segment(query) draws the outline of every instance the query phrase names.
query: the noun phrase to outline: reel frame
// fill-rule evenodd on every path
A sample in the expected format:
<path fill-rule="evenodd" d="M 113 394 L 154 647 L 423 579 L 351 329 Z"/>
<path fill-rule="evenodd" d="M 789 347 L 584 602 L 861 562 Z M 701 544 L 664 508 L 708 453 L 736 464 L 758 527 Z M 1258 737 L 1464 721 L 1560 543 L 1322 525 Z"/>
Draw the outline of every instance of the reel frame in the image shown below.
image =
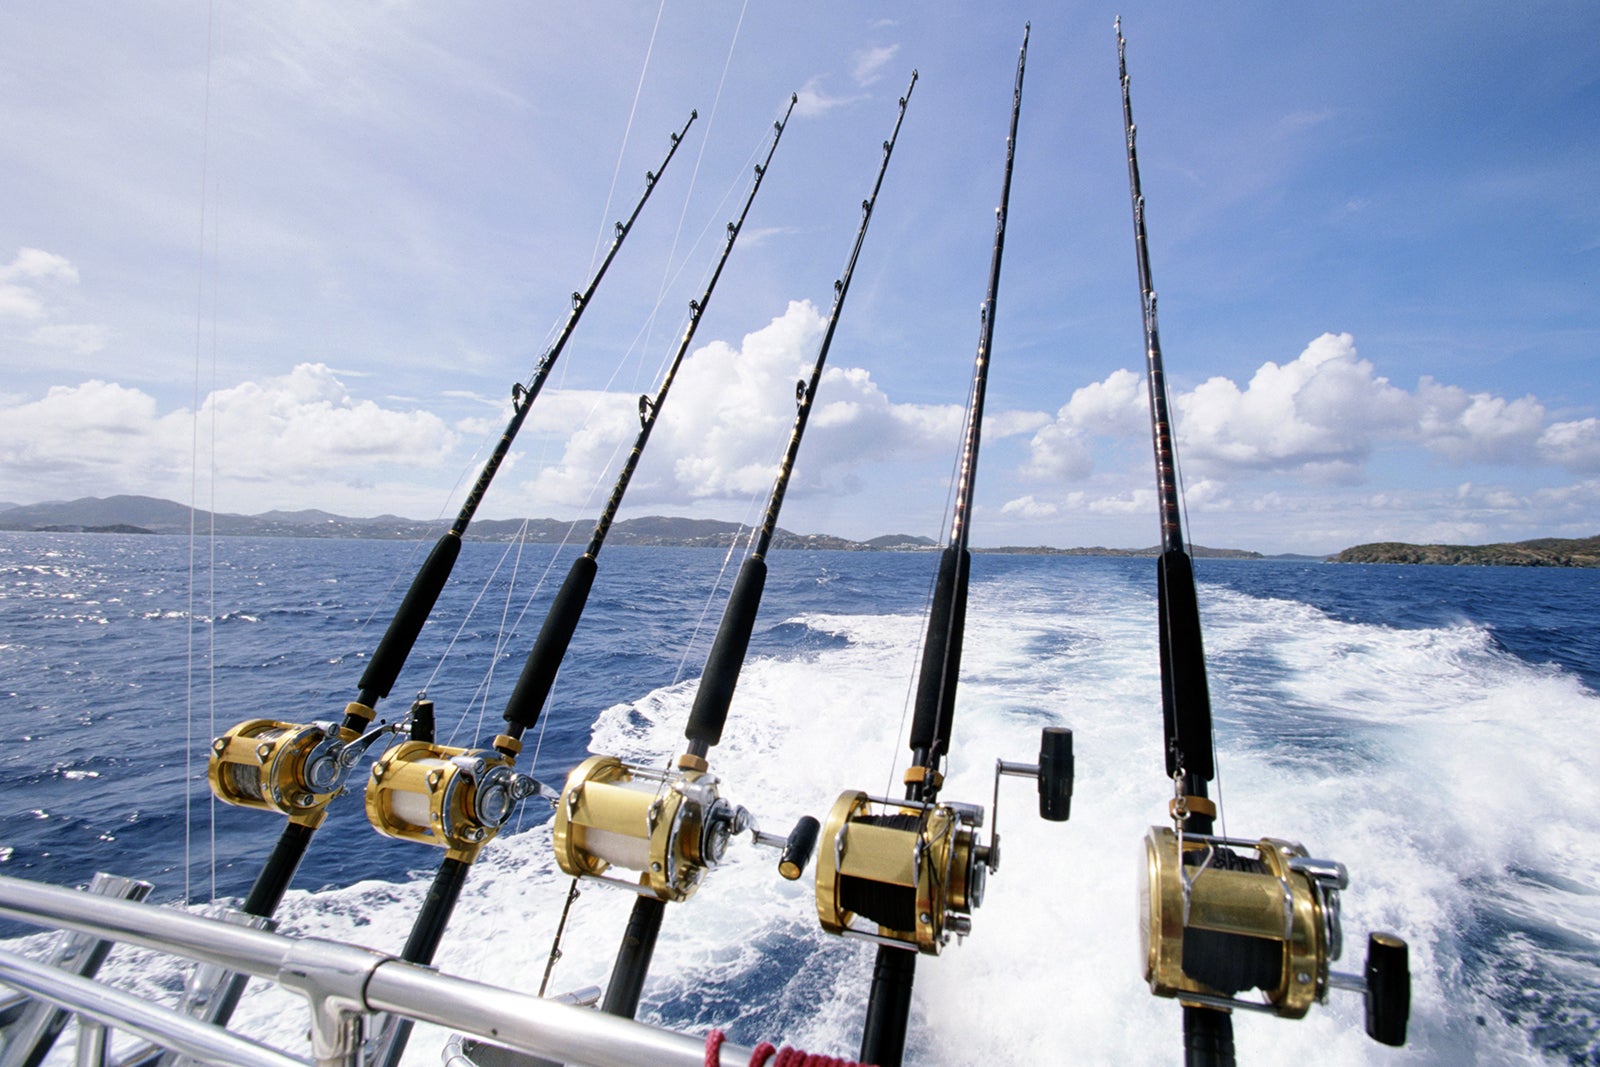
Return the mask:
<path fill-rule="evenodd" d="M 706 771 L 704 761 L 685 756 L 676 772 L 630 765 L 615 756 L 591 756 L 571 772 L 558 800 L 552 838 L 559 866 L 569 875 L 606 881 L 645 896 L 672 902 L 686 900 L 696 892 L 708 871 L 722 862 L 730 839 L 748 831 L 760 836 L 750 811 L 719 796 L 719 779 Z M 606 873 L 613 868 L 638 872 L 637 882 Z"/>
<path fill-rule="evenodd" d="M 910 801 L 871 796 L 861 791 L 847 791 L 838 797 L 823 825 L 822 846 L 816 870 L 816 901 L 819 923 L 830 933 L 937 956 L 953 935 L 964 938 L 971 930 L 971 912 L 982 903 L 988 872 L 998 867 L 998 853 L 979 836 L 985 810 L 979 805 Z M 912 903 L 911 922 L 890 926 L 852 910 L 845 897 L 878 890 L 865 883 L 874 883 L 899 897 L 899 904 Z M 883 817 L 914 817 L 914 825 L 894 825 Z"/>
<path fill-rule="evenodd" d="M 290 821 L 314 830 L 326 819 L 328 803 L 345 791 L 345 781 L 359 757 L 383 731 L 363 734 L 360 730 L 324 721 L 300 724 L 265 718 L 242 721 L 211 742 L 206 778 L 215 797 L 227 804 L 284 814 Z M 346 719 L 369 723 L 375 712 L 365 705 L 353 702 L 346 707 Z"/>
<path fill-rule="evenodd" d="M 1145 980 L 1156 995 L 1209 1006 L 1269 1011 L 1284 1018 L 1302 1018 L 1315 1001 L 1325 1001 L 1330 985 L 1330 963 L 1342 954 L 1338 892 L 1349 884 L 1343 864 L 1313 859 L 1301 844 L 1269 837 L 1253 841 L 1192 834 L 1177 835 L 1171 827 L 1151 827 L 1144 840 L 1144 878 L 1140 886 L 1140 931 Z M 1186 974 L 1183 964 L 1185 930 L 1204 930 L 1278 943 L 1282 953 L 1275 986 L 1259 987 L 1268 1000 L 1265 1005 L 1222 993 Z M 1239 870 L 1211 866 L 1218 848 L 1252 850 L 1263 870 Z M 1180 862 L 1180 847 L 1184 855 L 1204 854 L 1199 865 Z"/>
<path fill-rule="evenodd" d="M 366 792 L 366 813 L 375 830 L 387 836 L 445 848 L 447 858 L 471 864 L 481 849 L 498 834 L 522 799 L 544 791 L 539 781 L 515 771 L 513 750 L 521 744 L 503 735 L 495 739 L 495 747 L 470 749 L 411 739 L 389 749 L 372 765 Z"/>

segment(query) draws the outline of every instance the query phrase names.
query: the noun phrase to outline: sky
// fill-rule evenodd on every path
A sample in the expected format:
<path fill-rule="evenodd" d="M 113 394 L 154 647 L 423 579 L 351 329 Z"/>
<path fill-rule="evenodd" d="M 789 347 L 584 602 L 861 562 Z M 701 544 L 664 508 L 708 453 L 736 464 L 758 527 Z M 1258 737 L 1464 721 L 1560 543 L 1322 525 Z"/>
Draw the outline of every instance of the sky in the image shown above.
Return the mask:
<path fill-rule="evenodd" d="M 780 525 L 802 533 L 941 535 L 989 269 L 1018 47 L 1032 21 L 971 539 L 974 545 L 1153 546 L 1158 529 L 1113 16 L 1104 3 L 621 3 L 168 3 L 6 4 L 0 21 L 0 502 L 19 504 L 135 492 L 237 513 L 316 508 L 347 515 L 450 516 L 507 422 L 512 384 L 526 381 L 692 108 L 698 115 L 573 334 L 478 514 L 580 519 L 597 514 L 637 427 L 638 395 L 656 389 L 791 92 L 797 106 L 670 395 L 623 512 L 747 520 L 759 514 L 857 230 L 902 95 L 918 76 L 839 322 Z M 1378 540 L 1475 543 L 1600 532 L 1600 6 L 1590 4 L 1332 5 L 1333 11 L 1243 3 L 1129 6 L 1123 13 L 1154 278 L 1191 540 L 1202 545 L 1316 554 Z"/>

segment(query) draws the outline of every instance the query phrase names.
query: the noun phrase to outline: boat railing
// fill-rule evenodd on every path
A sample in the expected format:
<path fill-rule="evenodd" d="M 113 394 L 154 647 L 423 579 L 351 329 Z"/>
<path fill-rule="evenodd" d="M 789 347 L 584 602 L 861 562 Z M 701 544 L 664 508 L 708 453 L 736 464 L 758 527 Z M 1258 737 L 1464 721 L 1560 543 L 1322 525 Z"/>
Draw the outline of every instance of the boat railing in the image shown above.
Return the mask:
<path fill-rule="evenodd" d="M 130 945 L 270 981 L 305 998 L 309 1011 L 312 1059 L 279 1049 L 78 973 L 68 966 L 42 963 L 9 951 L 0 952 L 0 982 L 35 1000 L 68 1012 L 77 1022 L 77 1063 L 82 1067 L 111 1065 L 109 1031 L 121 1030 L 194 1062 L 259 1067 L 364 1067 L 369 1022 L 380 1013 L 435 1025 L 504 1049 L 560 1063 L 620 1067 L 645 1063 L 674 1067 L 701 1067 L 706 1055 L 704 1039 L 594 1011 L 577 1004 L 548 999 L 434 971 L 376 951 L 334 941 L 268 932 L 174 909 L 0 876 L 0 917 L 111 943 Z M 729 1062 L 747 1062 L 751 1050 L 723 1045 Z M 4 1058 L 27 1054 L 8 1044 Z"/>

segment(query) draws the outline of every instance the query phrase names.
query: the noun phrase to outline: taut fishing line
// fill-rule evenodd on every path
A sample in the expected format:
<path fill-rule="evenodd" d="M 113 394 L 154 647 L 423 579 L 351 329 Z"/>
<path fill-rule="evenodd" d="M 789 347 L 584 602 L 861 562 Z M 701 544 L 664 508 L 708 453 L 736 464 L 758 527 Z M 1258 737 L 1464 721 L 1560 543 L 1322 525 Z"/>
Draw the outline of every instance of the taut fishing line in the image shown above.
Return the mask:
<path fill-rule="evenodd" d="M 939 553 L 935 553 L 935 565 L 928 577 L 916 642 L 913 651 L 901 713 L 895 736 L 899 738 L 906 735 L 906 721 L 914 701 L 921 659 L 920 652 L 926 640 L 927 628 L 931 621 L 931 610 L 937 584 Z M 946 532 L 949 528 L 964 451 L 964 433 L 952 459 L 947 486 L 947 494 L 940 517 L 939 527 L 941 552 L 947 545 Z M 891 752 L 883 796 L 891 795 L 896 775 L 900 749 L 896 747 Z M 963 430 L 970 419 L 976 392 L 976 381 L 969 379 L 962 423 Z M 980 343 L 983 329 L 980 325 Z"/>
<path fill-rule="evenodd" d="M 209 186 L 214 5 L 208 6 L 204 89 L 202 119 L 200 201 L 191 436 L 188 565 L 188 583 L 186 613 L 185 750 L 180 788 L 184 807 L 184 903 L 191 902 L 192 800 L 190 793 L 194 744 L 195 576 L 198 497 L 201 369 L 205 311 L 206 241 Z M 215 409 L 213 405 L 210 470 L 212 488 L 211 567 L 215 567 Z M 215 308 L 213 304 L 213 340 L 211 354 L 211 379 L 214 392 L 216 376 Z M 214 631 L 215 598 L 213 573 L 209 594 L 208 627 Z M 213 820 L 211 839 L 211 896 L 215 897 L 215 841 Z M 208 662 L 208 690 L 215 689 L 214 667 Z M 208 660 L 214 660 L 214 633 L 208 648 Z M 214 719 L 214 692 L 209 694 L 210 714 Z"/>

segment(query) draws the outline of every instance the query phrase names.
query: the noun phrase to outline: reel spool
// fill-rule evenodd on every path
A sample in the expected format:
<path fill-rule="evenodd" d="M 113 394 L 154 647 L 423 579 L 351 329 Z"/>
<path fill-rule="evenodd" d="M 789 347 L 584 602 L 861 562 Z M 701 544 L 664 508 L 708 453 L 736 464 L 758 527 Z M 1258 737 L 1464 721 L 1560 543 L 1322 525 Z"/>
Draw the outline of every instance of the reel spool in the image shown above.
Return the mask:
<path fill-rule="evenodd" d="M 512 815 L 518 802 L 545 789 L 537 780 L 514 771 L 512 750 L 521 745 L 505 735 L 495 738 L 496 748 L 467 749 L 414 740 L 390 748 L 373 765 L 366 793 L 366 812 L 374 828 L 387 836 L 446 848 L 446 856 L 469 864 Z"/>
<path fill-rule="evenodd" d="M 1288 1018 L 1303 1018 L 1314 1001 L 1325 1001 L 1330 988 L 1345 988 L 1366 993 L 1368 1033 L 1384 1044 L 1403 1045 L 1409 1006 L 1409 979 L 1406 943 L 1390 934 L 1373 934 L 1364 977 L 1330 971 L 1342 951 L 1339 892 L 1348 887 L 1347 869 L 1336 861 L 1312 859 L 1302 845 L 1268 837 L 1251 842 L 1204 835 L 1178 834 L 1168 827 L 1152 827 L 1146 836 L 1144 878 L 1140 888 L 1140 932 L 1146 979 L 1153 993 L 1208 1007 L 1262 1011 Z M 1259 989 L 1266 1002 L 1238 999 L 1236 993 Z"/>
<path fill-rule="evenodd" d="M 977 832 L 984 822 L 981 805 L 933 804 L 873 797 L 859 791 L 847 791 L 838 798 L 823 826 L 823 851 L 817 867 L 816 896 L 819 922 L 829 932 L 937 956 L 952 934 L 964 936 L 971 930 L 971 912 L 981 904 L 988 871 L 997 866 L 998 857 Z M 874 925 L 875 932 L 858 925 L 858 919 Z"/>
<path fill-rule="evenodd" d="M 581 763 L 569 776 L 558 801 L 553 836 L 558 863 L 566 874 L 603 880 L 664 901 L 683 901 L 698 889 L 707 871 L 723 861 L 729 841 L 738 834 L 751 832 L 757 844 L 784 848 L 779 870 L 791 881 L 801 874 L 816 840 L 816 819 L 804 818 L 787 839 L 759 832 L 751 812 L 720 797 L 717 777 L 707 772 L 703 758 L 684 756 L 677 772 L 634 766 L 610 756 L 594 756 Z M 605 873 L 613 868 L 639 873 L 635 882 Z"/>
<path fill-rule="evenodd" d="M 850 790 L 840 795 L 824 824 L 824 851 L 817 870 L 816 899 L 819 921 L 827 932 L 937 956 L 953 935 L 964 938 L 971 930 L 971 912 L 982 904 L 988 873 L 997 870 L 1000 856 L 999 783 L 1002 775 L 1037 779 L 1040 817 L 1057 822 L 1068 820 L 1074 775 L 1072 731 L 1062 726 L 1043 729 L 1039 761 L 1033 764 L 996 760 L 993 807 L 995 824 L 987 845 L 979 834 L 985 813 L 981 805 L 893 800 Z M 908 784 L 939 773 L 914 765 L 905 773 Z"/>
<path fill-rule="evenodd" d="M 285 814 L 292 821 L 314 829 L 324 820 L 328 803 L 342 792 L 347 773 L 376 734 L 367 735 L 367 741 L 359 731 L 324 722 L 297 724 L 268 719 L 253 719 L 239 723 L 212 742 L 207 772 L 208 782 L 215 796 L 224 803 Z M 352 703 L 347 710 L 347 716 L 363 711 L 369 722 L 373 713 L 368 707 Z"/>

